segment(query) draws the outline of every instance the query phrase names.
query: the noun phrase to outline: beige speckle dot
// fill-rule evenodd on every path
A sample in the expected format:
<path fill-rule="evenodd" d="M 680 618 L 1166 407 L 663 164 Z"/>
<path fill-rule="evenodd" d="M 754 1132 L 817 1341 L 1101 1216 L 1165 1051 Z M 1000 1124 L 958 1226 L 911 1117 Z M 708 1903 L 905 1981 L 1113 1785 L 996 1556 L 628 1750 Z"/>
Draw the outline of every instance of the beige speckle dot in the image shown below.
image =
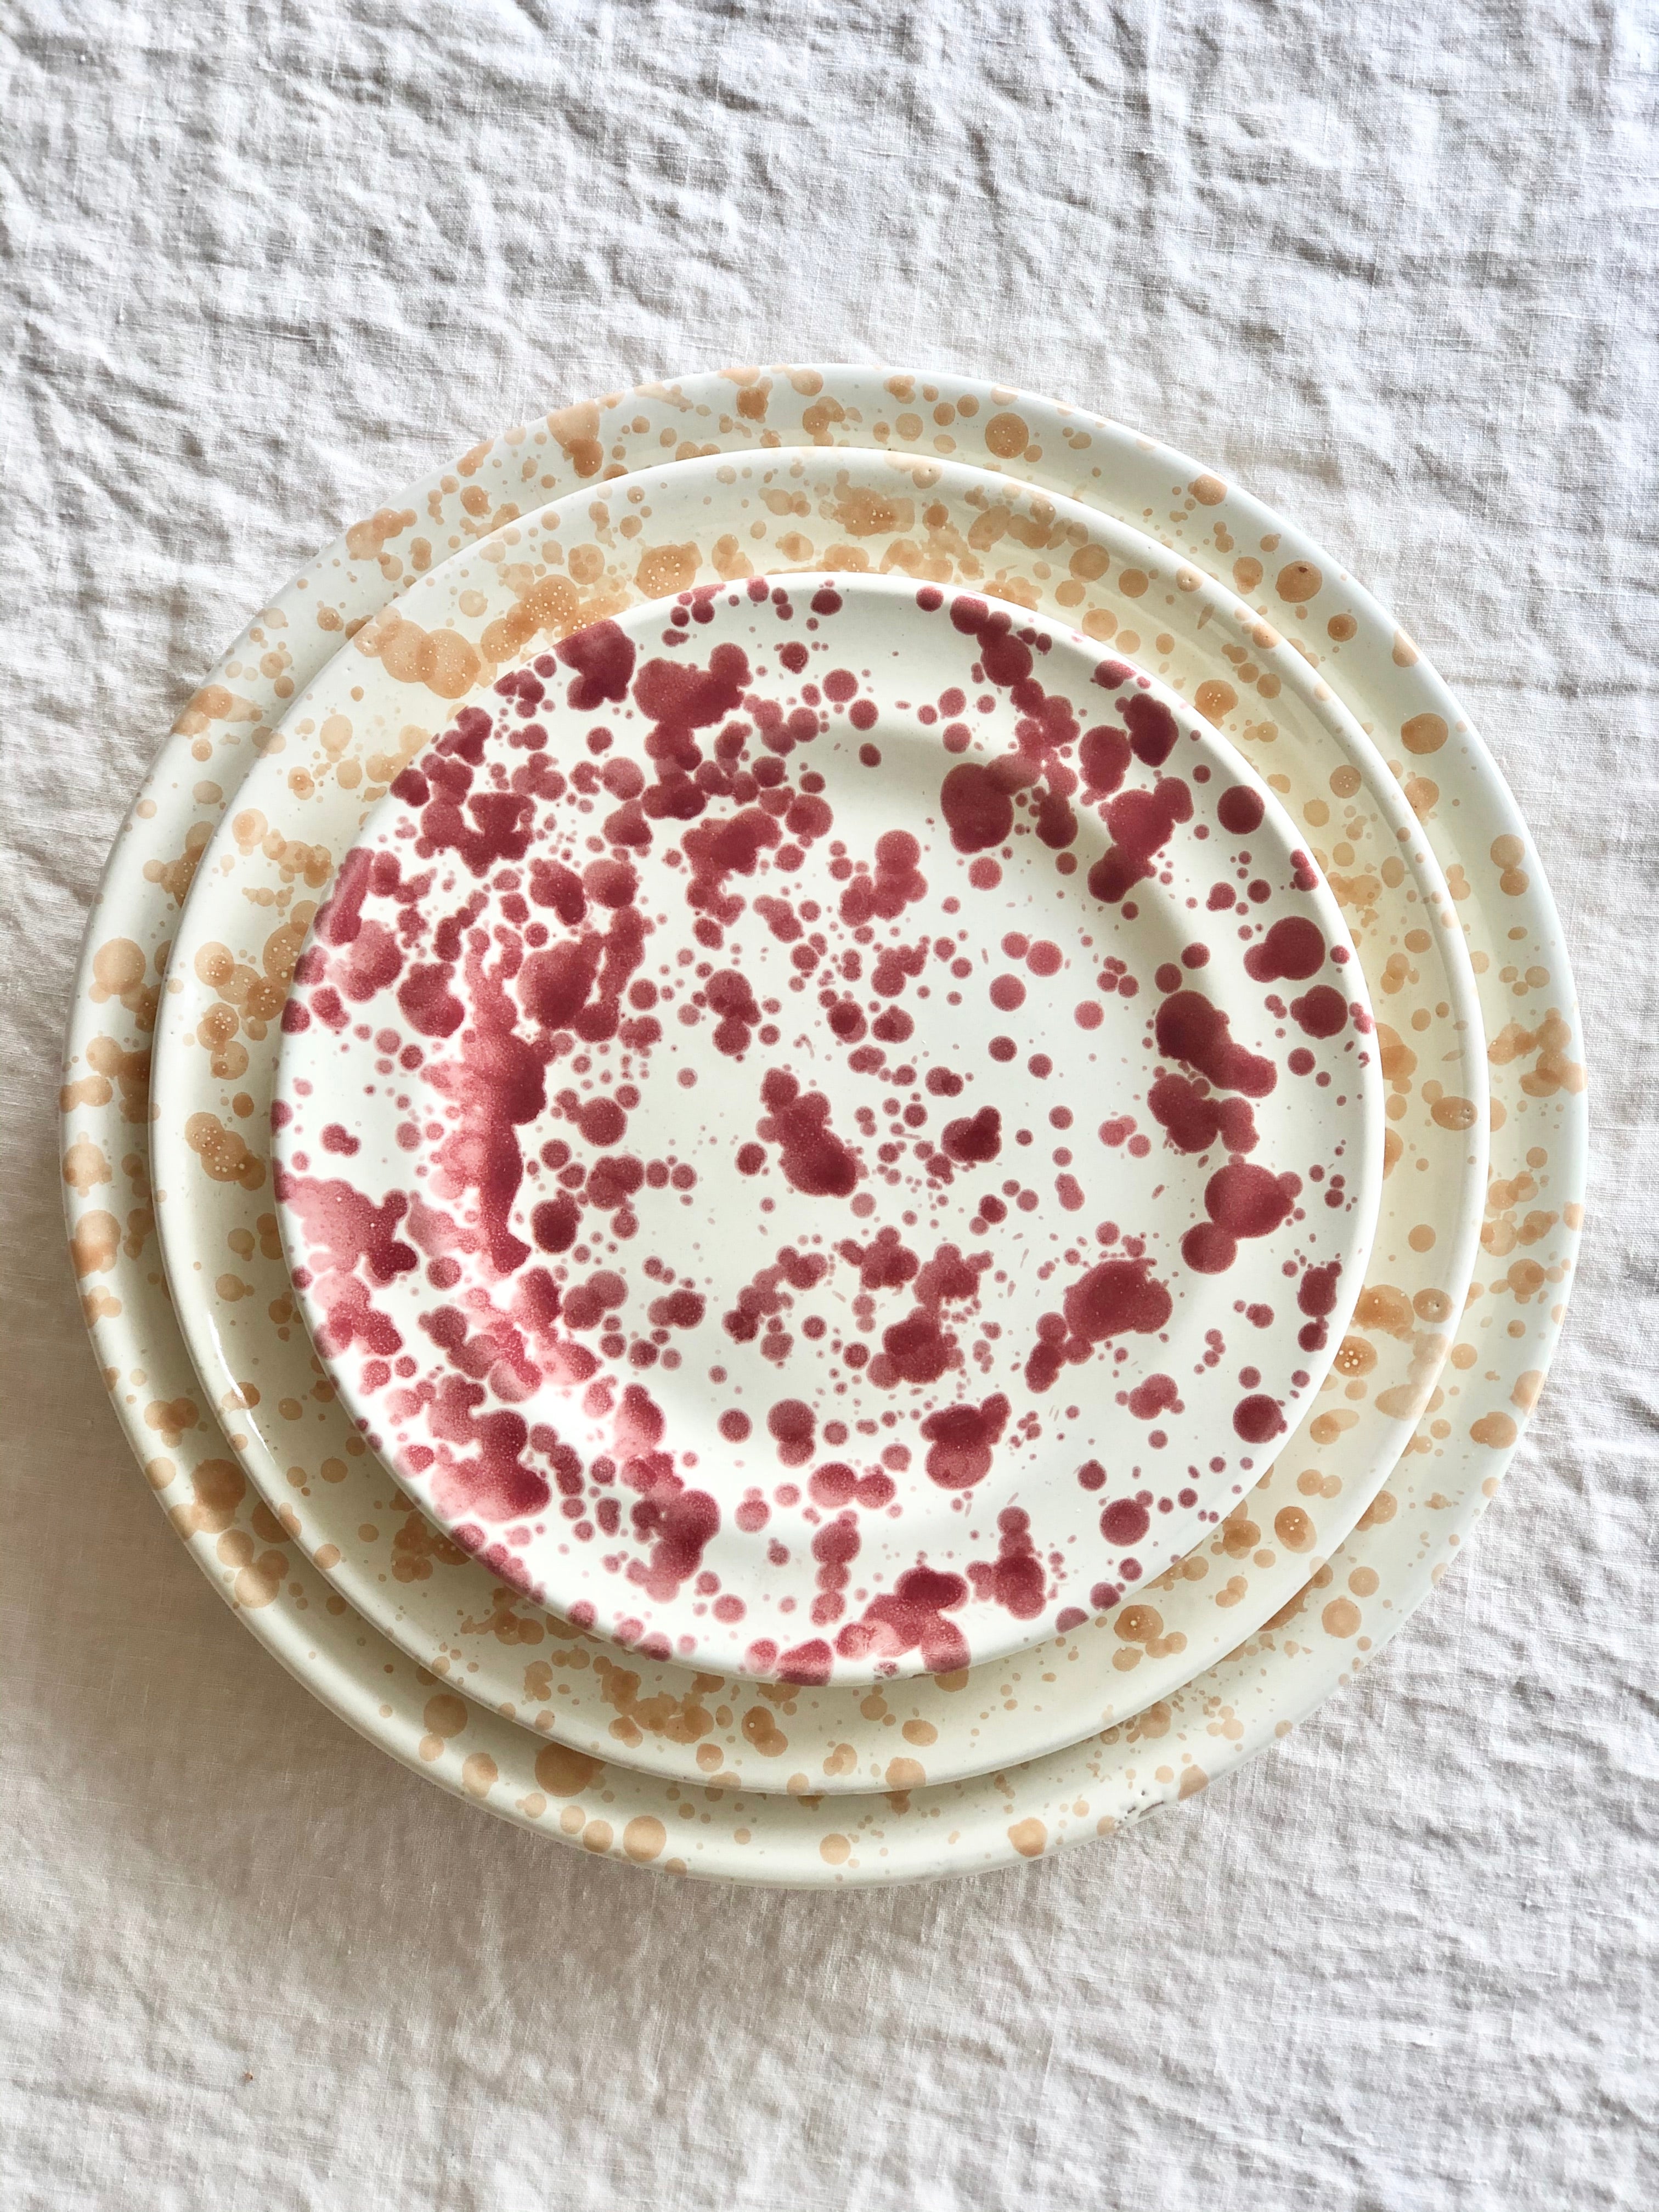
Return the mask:
<path fill-rule="evenodd" d="M 649 1863 L 659 1856 L 665 1846 L 667 1838 L 665 1825 L 653 1815 L 639 1815 L 629 1820 L 623 1832 L 623 1844 L 625 1855 L 637 1863 Z"/>
<path fill-rule="evenodd" d="M 1000 459 L 1015 459 L 1023 453 L 1029 441 L 1029 428 L 1024 419 L 1016 413 L 1006 411 L 991 416 L 985 425 L 984 436 L 988 448 Z"/>
<path fill-rule="evenodd" d="M 1401 738 L 1407 751 L 1418 756 L 1436 752 L 1443 745 L 1449 734 L 1448 726 L 1443 717 L 1431 712 L 1424 712 L 1410 718 L 1401 726 Z"/>
<path fill-rule="evenodd" d="M 586 1788 L 604 1771 L 602 1762 L 568 1746 L 551 1741 L 538 1751 L 535 1763 L 536 1779 L 550 1796 L 572 1797 Z"/>
<path fill-rule="evenodd" d="M 96 1186 L 111 1182 L 112 1177 L 109 1164 L 100 1147 L 89 1139 L 82 1138 L 72 1144 L 64 1156 L 63 1177 L 65 1183 L 84 1196 Z"/>
<path fill-rule="evenodd" d="M 265 1552 L 242 1569 L 233 1583 L 233 1595 L 238 1605 L 248 1610 L 258 1610 L 274 1601 L 280 1592 L 289 1563 L 283 1553 L 273 1550 Z"/>
<path fill-rule="evenodd" d="M 1275 1516 L 1274 1532 L 1279 1541 L 1289 1550 L 1298 1553 L 1310 1549 L 1316 1541 L 1316 1533 L 1314 1522 L 1305 1510 L 1297 1505 L 1286 1505 Z"/>
<path fill-rule="evenodd" d="M 1316 565 L 1305 560 L 1297 560 L 1291 562 L 1280 570 L 1276 580 L 1276 587 L 1279 596 L 1288 604 L 1301 606 L 1316 596 L 1322 586 L 1322 574 Z"/>
<path fill-rule="evenodd" d="M 1219 726 L 1237 704 L 1237 695 L 1232 685 L 1219 678 L 1210 678 L 1200 684 L 1194 695 L 1194 704 L 1199 714 L 1215 726 Z"/>

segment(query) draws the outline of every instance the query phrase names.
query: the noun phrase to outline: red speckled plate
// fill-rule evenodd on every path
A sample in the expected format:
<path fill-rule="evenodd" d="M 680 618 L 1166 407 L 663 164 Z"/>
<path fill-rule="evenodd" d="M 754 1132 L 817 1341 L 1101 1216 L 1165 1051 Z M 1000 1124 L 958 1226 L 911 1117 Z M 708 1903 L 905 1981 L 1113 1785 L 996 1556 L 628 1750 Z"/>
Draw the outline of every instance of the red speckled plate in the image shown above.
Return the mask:
<path fill-rule="evenodd" d="M 821 1682 L 966 1666 L 1062 1632 L 1183 1553 L 1238 1499 L 1322 1377 L 1361 1279 L 1381 1173 L 1381 1091 L 1360 972 L 1335 904 L 1267 791 L 1175 696 L 1082 638 L 973 598 L 891 580 L 795 578 L 692 592 L 581 633 L 498 684 L 495 713 L 467 708 L 373 815 L 301 956 L 274 1115 L 283 1231 L 318 1344 L 364 1429 L 427 1511 L 507 1581 L 624 1642 L 708 1665 Z"/>

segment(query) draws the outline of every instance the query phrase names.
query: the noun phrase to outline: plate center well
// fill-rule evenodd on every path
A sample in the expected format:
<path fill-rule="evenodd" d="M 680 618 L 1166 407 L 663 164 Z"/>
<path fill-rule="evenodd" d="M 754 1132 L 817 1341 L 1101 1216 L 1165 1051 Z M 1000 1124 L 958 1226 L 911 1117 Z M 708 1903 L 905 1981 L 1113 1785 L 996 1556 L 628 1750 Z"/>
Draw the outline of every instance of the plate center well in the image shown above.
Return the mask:
<path fill-rule="evenodd" d="M 498 684 L 495 711 L 469 710 L 398 785 L 349 858 L 302 963 L 276 1119 L 285 1231 L 320 1347 L 412 1493 L 501 1574 L 580 1620 L 665 1652 L 817 1680 L 967 1664 L 1083 1619 L 1179 1554 L 1252 1482 L 1328 1359 L 1325 1324 L 1363 1231 L 1369 1024 L 1336 913 L 1279 817 L 1223 745 L 1130 666 L 1005 607 L 904 586 L 795 578 L 689 595 L 578 635 Z"/>

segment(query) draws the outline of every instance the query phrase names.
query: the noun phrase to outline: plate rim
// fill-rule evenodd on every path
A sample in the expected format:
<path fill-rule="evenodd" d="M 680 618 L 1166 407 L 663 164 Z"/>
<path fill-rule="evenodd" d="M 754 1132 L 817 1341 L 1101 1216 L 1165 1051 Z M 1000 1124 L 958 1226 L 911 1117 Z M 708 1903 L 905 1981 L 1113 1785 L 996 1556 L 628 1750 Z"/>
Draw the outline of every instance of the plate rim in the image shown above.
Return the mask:
<path fill-rule="evenodd" d="M 1532 911 L 1537 915 L 1540 935 L 1551 940 L 1554 967 L 1552 980 L 1565 1009 L 1559 1017 L 1568 1028 L 1570 1039 L 1576 1028 L 1576 1003 L 1571 991 L 1570 967 L 1559 942 L 1559 927 L 1553 900 L 1540 871 L 1537 869 L 1535 851 L 1495 763 L 1470 726 L 1457 714 L 1455 702 L 1425 661 L 1416 682 L 1425 686 L 1435 704 L 1449 707 L 1458 723 L 1459 736 L 1474 763 L 1474 770 L 1483 784 L 1489 810 L 1489 819 L 1504 824 L 1500 836 L 1513 839 L 1519 851 L 1511 872 L 1528 877 Z M 1575 1194 L 1582 1188 L 1586 1116 L 1582 1105 L 1573 1105 L 1570 1100 L 1561 1140 L 1563 1155 L 1555 1171 Z M 117 842 L 106 877 L 106 890 L 94 909 L 82 974 L 77 984 L 76 1007 L 81 1008 L 83 993 L 102 988 L 102 981 L 93 969 L 92 962 L 96 948 L 93 940 L 100 924 L 98 920 L 107 890 L 118 878 L 124 849 L 131 841 L 125 830 Z M 1224 500 L 1234 502 L 1230 510 L 1255 520 L 1279 520 L 1270 511 L 1250 501 L 1248 495 L 1233 493 L 1218 478 L 1209 479 L 1217 485 L 1217 497 L 1210 503 L 1219 506 Z M 1495 1433 L 1487 1447 L 1491 1455 L 1484 1463 L 1500 1470 L 1515 1446 L 1522 1424 L 1504 1415 L 1506 1428 L 1501 1437 Z M 1582 1201 L 1575 1195 L 1565 1203 L 1576 1219 L 1565 1223 L 1565 1233 L 1553 1248 L 1562 1255 L 1559 1265 L 1564 1269 L 1569 1268 L 1582 1215 Z M 1119 432 L 1121 436 L 1143 449 L 1157 453 L 1182 473 L 1197 467 L 1150 441 L 1134 440 L 1131 433 Z M 1560 1301 L 1552 1311 L 1549 1324 L 1537 1334 L 1536 1347 L 1547 1361 L 1559 1332 Z M 1347 596 L 1364 608 L 1379 627 L 1392 625 L 1375 600 L 1350 584 L 1346 585 Z M 951 385 L 959 391 L 971 387 L 969 380 L 941 377 L 935 380 L 942 388 Z M 1314 541 L 1302 538 L 1300 533 L 1290 532 L 1295 541 L 1304 545 L 1310 557 L 1321 550 Z M 1482 1500 L 1477 1497 L 1471 1510 L 1465 1511 L 1465 1521 L 1477 1517 Z M 1115 428 L 1095 417 L 1082 417 L 1096 425 L 1103 433 Z M 134 1438 L 142 1451 L 149 1441 L 140 1429 Z M 1025 402 L 1034 409 L 1043 407 L 1052 411 L 1052 404 L 1029 398 Z M 1495 1480 L 1490 1479 L 1483 1487 L 1488 1491 L 1496 1487 Z M 175 1488 L 174 1479 L 169 1478 L 163 1491 Z M 1409 1616 L 1410 1606 L 1400 1613 L 1400 1621 Z M 1413 1606 L 1426 1591 L 1422 1589 L 1412 1601 Z M 1530 857 L 1534 866 L 1525 869 L 1521 863 Z M 866 371 L 848 372 L 854 378 L 866 375 Z M 198 1528 L 191 1531 L 192 1538 L 208 1533 Z M 1340 1677 L 1340 1672 L 1325 1687 L 1333 1687 Z M 1010 399 L 1026 397 L 1012 392 L 1006 395 Z M 1529 1408 L 1524 1404 L 1518 1407 L 1523 1417 Z M 451 1785 L 464 1787 L 457 1777 Z M 276 1622 L 264 1625 L 274 1632 Z M 1582 1100 L 1583 1091 L 1575 1090 L 1574 1096 Z M 1235 1763 L 1224 1756 L 1224 1763 Z"/>
<path fill-rule="evenodd" d="M 1407 812 L 1405 802 L 1387 777 L 1387 770 L 1372 745 L 1346 711 L 1335 718 L 1339 723 L 1352 726 L 1352 735 L 1344 735 L 1339 741 L 1349 747 L 1351 758 L 1358 758 L 1353 748 L 1362 748 L 1375 764 L 1375 775 L 1379 785 L 1379 800 L 1393 789 L 1395 804 L 1402 815 Z M 1066 1742 L 1075 1743 L 1086 1738 L 1115 1715 L 1098 1711 L 1079 1729 L 1072 1719 L 1051 1727 L 1036 1751 L 1027 1750 L 1026 1757 L 1045 1755 L 1063 1747 Z M 1230 1623 L 1237 1634 L 1252 1631 L 1285 1599 L 1281 1595 L 1274 1595 L 1264 1605 L 1258 1597 L 1252 1597 L 1241 1606 L 1237 1616 L 1229 1616 Z M 629 1761 L 645 1770 L 671 1774 L 680 1779 L 685 1779 L 684 1768 L 676 1768 L 669 1756 L 640 1758 L 640 1746 L 630 1742 L 626 1754 Z M 392 1640 L 422 1663 L 429 1662 L 433 1656 L 429 1643 L 424 1649 L 416 1649 L 413 1637 L 406 1640 L 398 1635 L 397 1625 L 386 1623 L 378 1613 L 371 1612 L 364 1616 L 391 1634 Z M 601 1756 L 611 1756 L 610 1745 L 595 1742 L 591 1734 L 585 1739 L 577 1730 L 562 1726 L 556 1718 L 550 1731 L 568 1741 L 574 1741 Z M 1108 523 L 1112 533 L 1121 533 L 1121 541 L 1135 548 L 1150 543 L 1132 527 L 1117 518 L 1097 517 L 1098 520 Z M 659 471 L 641 471 L 641 478 L 648 481 L 653 472 L 659 483 L 671 477 L 678 482 L 677 472 L 682 466 L 695 471 L 700 464 L 695 462 L 665 465 Z M 1302 663 L 1287 646 L 1281 650 L 1278 658 L 1286 665 L 1287 672 L 1294 673 L 1297 682 L 1311 685 L 1312 678 L 1300 675 Z M 1167 1693 L 1177 1686 L 1166 1680 L 1158 1680 L 1156 1688 L 1146 1689 L 1143 1677 L 1143 1693 L 1136 1692 L 1136 1704 L 1145 1704 Z M 1354 1516 L 1368 1506 L 1376 1489 L 1386 1480 L 1389 1470 L 1385 1468 L 1369 1481 L 1363 1498 L 1353 1507 Z M 227 863 L 232 857 L 224 840 L 228 833 L 222 830 L 219 837 L 209 847 L 206 859 L 211 863 L 216 854 Z M 357 1602 L 361 1587 L 355 1579 L 348 1583 L 340 1576 L 338 1562 L 330 1568 L 331 1576 Z M 1218 597 L 1231 607 L 1237 607 L 1237 596 L 1218 582 L 1214 587 Z M 1338 1517 L 1339 1541 L 1351 1533 L 1353 1514 Z M 881 455 L 865 455 L 879 465 L 871 476 L 885 475 L 892 465 Z M 1310 702 L 1308 713 L 1322 720 L 1332 713 L 1328 704 L 1322 707 L 1315 700 Z M 940 1778 L 929 1770 L 927 1778 L 930 1784 L 943 1778 L 961 1778 L 963 1774 L 972 1770 L 963 1765 L 949 1777 Z M 753 1785 L 770 1791 L 778 1789 L 777 1778 L 769 1774 Z M 191 942 L 189 933 L 190 918 L 187 914 L 176 942 L 187 945 Z M 449 588 L 452 597 L 460 586 L 452 563 L 444 571 L 451 576 Z M 1461 1231 L 1466 1230 L 1472 1243 L 1476 1224 L 1460 1215 Z M 273 1502 L 270 1489 L 259 1482 L 258 1470 L 249 1466 L 258 1486 L 263 1490 L 268 1502 Z M 780 460 L 788 463 L 799 449 L 776 449 Z M 308 688 L 295 707 L 295 711 L 313 698 L 313 686 Z M 1320 1555 L 1316 1553 L 1300 1564 L 1308 1569 L 1317 1565 Z M 1160 1576 L 1143 1595 L 1148 1602 L 1154 1602 L 1154 1592 Z M 1475 1062 L 1474 1071 L 1485 1084 L 1484 1060 Z M 850 460 L 854 453 L 861 449 L 838 449 L 837 461 L 844 455 Z M 1444 878 L 1440 873 L 1437 863 L 1432 863 L 1435 881 L 1443 885 Z M 1178 1670 L 1183 1677 L 1201 1668 L 1183 1666 Z M 982 1753 L 970 1750 L 967 1756 L 978 1763 L 982 1759 Z M 487 1666 L 490 1655 L 487 1644 L 480 1663 Z M 978 490 L 981 478 L 969 473 L 973 489 Z M 1473 997 L 1474 980 L 1471 973 L 1467 978 L 1469 995 Z M 313 766 L 319 764 L 314 752 L 307 757 Z M 867 1778 L 861 1774 L 858 1778 L 862 1786 L 867 1789 Z M 1449 891 L 1443 902 L 1449 910 L 1451 903 Z M 482 1677 L 476 1685 L 480 1692 L 485 1688 Z M 521 519 L 526 526 L 536 519 L 532 517 Z M 1075 511 L 1085 515 L 1091 511 L 1079 507 Z M 836 1739 L 835 1748 L 840 1750 L 841 1740 Z M 164 1133 L 167 1125 L 164 1116 L 161 1124 Z M 1289 1594 L 1293 1595 L 1296 1585 L 1293 1581 Z M 1455 941 L 1461 946 L 1461 932 Z M 660 1686 L 660 1675 L 653 1678 Z M 1260 1486 L 1250 1496 L 1259 1496 Z M 665 1667 L 678 1662 L 660 1662 Z M 483 543 L 487 546 L 491 541 L 486 538 Z M 995 1765 L 994 1759 L 984 1763 Z M 1059 619 L 1045 615 L 1044 619 Z M 804 1787 L 805 1778 L 799 1778 Z M 195 1347 L 199 1354 L 199 1342 Z M 1038 1652 L 1046 1647 L 1037 1646 Z M 792 1784 L 797 1778 L 791 1776 Z M 1294 1437 L 1286 1442 L 1294 1443 Z"/>

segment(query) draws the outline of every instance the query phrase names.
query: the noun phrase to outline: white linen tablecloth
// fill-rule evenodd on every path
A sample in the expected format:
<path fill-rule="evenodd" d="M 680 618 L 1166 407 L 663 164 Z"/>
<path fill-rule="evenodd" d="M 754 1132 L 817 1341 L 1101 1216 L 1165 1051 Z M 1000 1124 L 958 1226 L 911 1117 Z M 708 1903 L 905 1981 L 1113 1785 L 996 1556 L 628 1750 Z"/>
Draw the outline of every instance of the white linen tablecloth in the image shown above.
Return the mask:
<path fill-rule="evenodd" d="M 0 436 L 6 1315 L 0 2197 L 10 2212 L 683 2207 L 690 2212 L 1048 2212 L 1064 2208 L 1503 2212 L 1656 2203 L 1656 478 L 1659 16 L 1619 0 L 923 6 L 902 1 L 15 0 L 1 13 Z M 59 1230 L 55 1064 L 82 920 L 110 839 L 172 715 L 261 599 L 342 526 L 484 433 L 574 397 L 727 361 L 855 358 L 967 369 L 1070 398 L 1161 435 L 1282 505 L 1389 599 L 1484 727 L 1534 828 L 1575 946 L 1593 1073 L 1596 1168 L 1582 1281 L 1540 1415 L 1469 1556 L 1357 1686 L 1240 1778 L 1116 1841 L 1006 1875 L 884 1894 L 769 1896 L 651 1880 L 510 1832 L 370 1752 L 264 1655 L 187 1561 L 131 1464 L 84 1341 Z"/>

